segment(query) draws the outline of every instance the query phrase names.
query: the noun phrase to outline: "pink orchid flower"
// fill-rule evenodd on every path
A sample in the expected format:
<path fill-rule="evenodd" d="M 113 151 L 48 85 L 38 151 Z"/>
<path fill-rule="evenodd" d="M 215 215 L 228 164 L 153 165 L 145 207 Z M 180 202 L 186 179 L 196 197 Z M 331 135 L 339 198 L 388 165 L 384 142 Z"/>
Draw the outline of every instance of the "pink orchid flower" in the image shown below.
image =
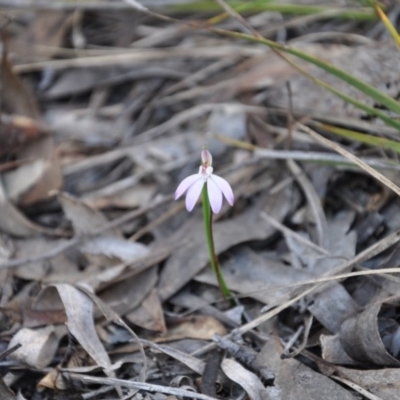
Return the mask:
<path fill-rule="evenodd" d="M 182 196 L 187 191 L 185 203 L 188 211 L 192 211 L 202 191 L 204 184 L 207 183 L 208 196 L 211 208 L 214 214 L 218 214 L 222 208 L 223 195 L 232 207 L 234 202 L 234 197 L 232 189 L 228 182 L 224 179 L 212 173 L 213 172 L 212 163 L 212 158 L 211 153 L 207 150 L 202 150 L 201 155 L 202 163 L 197 174 L 191 175 L 184 179 L 179 185 L 175 193 L 175 200 Z"/>

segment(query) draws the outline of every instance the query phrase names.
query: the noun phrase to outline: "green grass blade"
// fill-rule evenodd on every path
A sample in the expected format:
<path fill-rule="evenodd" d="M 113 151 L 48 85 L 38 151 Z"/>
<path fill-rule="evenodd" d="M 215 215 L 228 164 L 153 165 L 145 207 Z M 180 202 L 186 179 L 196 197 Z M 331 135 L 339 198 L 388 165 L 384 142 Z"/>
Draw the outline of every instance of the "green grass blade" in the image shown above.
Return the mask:
<path fill-rule="evenodd" d="M 242 1 L 233 1 L 227 2 L 235 11 L 239 11 L 245 13 L 251 12 L 254 13 L 266 11 L 279 12 L 284 14 L 305 15 L 315 14 L 328 12 L 334 9 L 339 11 L 338 12 L 335 18 L 354 19 L 362 21 L 367 20 L 375 20 L 378 18 L 372 9 L 368 8 L 357 8 L 326 6 L 303 5 L 295 4 L 282 4 L 278 2 L 273 2 L 266 0 L 260 1 L 250 1 L 245 3 Z M 170 5 L 164 9 L 166 10 L 176 12 L 220 12 L 220 6 L 214 1 L 199 1 L 199 2 L 179 4 Z"/>
<path fill-rule="evenodd" d="M 400 154 L 400 142 L 399 142 L 385 138 L 375 136 L 346 129 L 340 128 L 325 124 L 317 124 L 322 128 L 332 133 L 348 139 L 356 141 L 373 146 L 387 149 L 392 150 Z"/>
<path fill-rule="evenodd" d="M 249 34 L 231 31 L 215 28 L 209 28 L 210 30 L 223 35 L 242 39 L 253 42 L 264 44 L 276 50 L 291 54 L 312 64 L 313 64 L 344 81 L 367 95 L 378 103 L 384 106 L 388 109 L 400 115 L 400 103 L 391 97 L 367 83 L 361 80 L 352 74 L 345 71 L 331 64 L 321 60 L 307 53 L 278 43 L 264 38 L 255 37 Z M 373 115 L 377 115 L 374 111 Z"/>

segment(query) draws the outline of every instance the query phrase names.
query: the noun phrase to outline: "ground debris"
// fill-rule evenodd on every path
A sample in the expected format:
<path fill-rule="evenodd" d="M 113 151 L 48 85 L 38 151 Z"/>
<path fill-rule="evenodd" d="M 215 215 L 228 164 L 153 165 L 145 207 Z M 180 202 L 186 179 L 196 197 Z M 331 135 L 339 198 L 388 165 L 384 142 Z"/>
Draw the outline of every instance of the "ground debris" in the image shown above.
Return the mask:
<path fill-rule="evenodd" d="M 244 21 L 234 12 L 235 2 L 183 1 L 48 1 L 0 1 L 2 52 L 0 86 L 0 348 L 0 400 L 100 399 L 121 398 L 164 400 L 168 399 L 341 400 L 366 398 L 388 400 L 399 397 L 400 343 L 399 278 L 400 203 L 392 190 L 398 188 L 398 131 L 325 90 L 300 72 L 299 68 L 391 118 L 394 114 L 380 103 L 316 67 L 290 56 L 297 68 L 265 45 L 227 36 L 225 30 L 250 33 L 256 29 L 264 37 L 308 53 L 356 75 L 395 100 L 400 96 L 398 69 L 400 53 L 371 9 L 354 1 L 292 1 L 239 5 Z M 232 208 L 225 204 L 214 218 L 215 248 L 233 299 L 222 299 L 210 267 L 199 203 L 189 214 L 182 200 L 175 201 L 173 193 L 181 180 L 198 172 L 203 146 L 212 152 L 214 173 L 224 177 L 233 187 L 235 201 Z M 398 28 L 399 6 L 387 4 L 387 15 Z"/>

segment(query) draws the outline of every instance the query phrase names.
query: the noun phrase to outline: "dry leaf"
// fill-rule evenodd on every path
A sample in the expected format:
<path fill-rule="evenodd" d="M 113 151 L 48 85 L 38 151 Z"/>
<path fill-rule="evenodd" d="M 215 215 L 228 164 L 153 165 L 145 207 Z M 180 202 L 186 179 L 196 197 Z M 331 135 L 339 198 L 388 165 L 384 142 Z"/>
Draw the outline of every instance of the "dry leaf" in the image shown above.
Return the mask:
<path fill-rule="evenodd" d="M 266 368 L 270 370 L 274 373 L 275 377 L 273 385 L 266 388 L 266 390 L 271 399 L 298 400 L 319 400 L 323 399 L 336 400 L 354 400 L 353 395 L 330 379 L 314 371 L 305 365 L 294 359 L 281 359 L 281 354 L 283 350 L 277 340 L 270 340 L 263 348 L 256 358 L 255 365 L 259 368 Z"/>
<path fill-rule="evenodd" d="M 0 375 L 0 400 L 17 400 L 16 396 L 14 394 L 7 386 L 4 381 L 2 377 Z"/>
<path fill-rule="evenodd" d="M 3 56 L 1 63 L 1 88 L 5 111 L 6 111 L 10 114 L 15 114 L 21 116 L 28 117 L 39 121 L 40 112 L 35 98 L 31 92 L 18 76 L 13 72 L 12 67 L 6 56 Z"/>
<path fill-rule="evenodd" d="M 20 211 L 11 204 L 7 198 L 1 180 L 0 183 L 0 231 L 19 237 L 27 237 L 32 236 L 40 232 L 44 232 L 44 229 L 28 220 Z"/>
<path fill-rule="evenodd" d="M 399 360 L 392 356 L 385 347 L 390 348 L 394 340 L 393 332 L 398 326 L 394 319 L 379 317 L 377 316 L 386 302 L 395 300 L 391 298 L 383 301 L 376 301 L 370 304 L 361 312 L 354 316 L 349 318 L 342 323 L 340 331 L 340 340 L 343 347 L 347 354 L 356 361 L 369 364 L 372 363 L 379 366 L 387 366 L 396 367 L 400 366 Z M 382 342 L 385 338 L 386 346 Z M 393 329 L 389 328 L 393 324 Z"/>
<path fill-rule="evenodd" d="M 226 330 L 222 324 L 218 320 L 213 317 L 209 316 L 196 315 L 196 316 L 191 317 L 183 320 L 181 323 L 168 327 L 167 335 L 165 337 L 161 337 L 160 341 L 164 342 L 174 340 L 184 339 L 185 338 L 210 340 L 214 334 L 221 335 L 226 335 Z"/>
<path fill-rule="evenodd" d="M 232 359 L 224 359 L 221 364 L 221 368 L 228 378 L 239 385 L 244 388 L 251 400 L 266 400 L 270 398 L 270 397 L 264 386 L 258 377 L 253 373 L 244 368 L 241 364 Z"/>
<path fill-rule="evenodd" d="M 229 259 L 222 263 L 222 267 L 225 279 L 230 290 L 246 295 L 270 306 L 276 305 L 288 300 L 297 287 L 284 287 L 289 286 L 313 279 L 314 275 L 305 269 L 301 270 L 295 269 L 280 262 L 274 260 L 264 259 L 247 247 L 241 246 L 231 251 L 229 255 Z M 217 285 L 213 272 L 206 268 L 203 272 L 196 276 L 196 280 L 202 282 Z"/>
<path fill-rule="evenodd" d="M 326 328 L 332 333 L 336 333 L 339 331 L 342 324 L 345 320 L 355 314 L 358 309 L 357 305 L 343 286 L 339 284 L 337 284 L 325 290 L 314 298 L 314 302 L 308 309 L 321 323 Z"/>
<path fill-rule="evenodd" d="M 43 328 L 34 330 L 26 328 L 21 329 L 14 335 L 9 344 L 9 349 L 19 344 L 22 346 L 19 348 L 10 355 L 10 358 L 40 370 L 49 365 L 53 359 L 58 347 L 60 337 L 52 325 L 50 325 Z"/>
<path fill-rule="evenodd" d="M 84 293 L 80 290 L 68 284 L 60 283 L 44 289 L 37 300 L 38 306 L 46 300 L 46 296 L 51 296 L 49 300 L 56 306 L 56 299 L 54 291 L 56 289 L 64 307 L 67 317 L 67 327 L 70 332 L 96 363 L 107 371 L 110 371 L 111 362 L 108 355 L 98 337 L 95 327 L 93 313 L 93 301 Z"/>
<path fill-rule="evenodd" d="M 166 327 L 164 318 L 164 314 L 160 300 L 157 291 L 153 288 L 148 295 L 144 299 L 140 305 L 132 311 L 126 314 L 125 317 L 128 321 L 136 325 L 144 328 L 150 330 L 154 331 L 159 332 L 164 335 L 166 334 Z"/>
<path fill-rule="evenodd" d="M 99 292 L 98 296 L 114 310 L 119 315 L 124 315 L 138 306 L 154 287 L 157 281 L 158 272 L 156 267 L 151 267 L 141 273 L 115 283 Z"/>
<path fill-rule="evenodd" d="M 45 136 L 30 142 L 25 146 L 19 149 L 18 154 L 19 158 L 26 159 L 40 159 L 42 162 L 42 167 L 35 182 L 31 186 L 28 191 L 22 193 L 20 200 L 21 205 L 29 205 L 36 202 L 48 199 L 51 192 L 53 191 L 57 191 L 62 187 L 63 179 L 62 173 L 54 139 L 52 136 Z"/>
<path fill-rule="evenodd" d="M 78 199 L 66 193 L 60 193 L 58 197 L 60 202 L 67 217 L 72 223 L 76 235 L 77 234 L 87 234 L 100 227 L 106 224 L 107 220 L 101 213 L 94 210 Z M 109 231 L 109 233 L 112 233 L 117 236 L 121 236 L 116 229 Z"/>
<path fill-rule="evenodd" d="M 360 370 L 344 368 L 339 366 L 335 368 L 341 377 L 349 380 L 366 389 L 383 400 L 391 400 L 399 398 L 400 394 L 400 370 L 397 368 L 389 368 L 369 370 Z"/>

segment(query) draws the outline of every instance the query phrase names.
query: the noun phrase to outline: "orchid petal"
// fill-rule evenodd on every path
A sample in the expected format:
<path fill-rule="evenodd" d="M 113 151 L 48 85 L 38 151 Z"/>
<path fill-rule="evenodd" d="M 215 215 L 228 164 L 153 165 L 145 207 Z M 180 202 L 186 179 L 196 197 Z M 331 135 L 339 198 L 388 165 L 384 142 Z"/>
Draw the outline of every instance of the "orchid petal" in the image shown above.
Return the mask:
<path fill-rule="evenodd" d="M 209 180 L 213 180 L 219 188 L 221 192 L 222 192 L 228 203 L 232 206 L 233 206 L 234 200 L 234 195 L 231 187 L 229 183 L 224 179 L 216 175 L 212 174 L 209 179 Z"/>
<path fill-rule="evenodd" d="M 199 179 L 194 182 L 189 188 L 186 195 L 186 202 L 185 200 L 186 207 L 189 212 L 193 209 L 201 193 L 204 183 L 204 181 L 200 176 Z"/>
<path fill-rule="evenodd" d="M 189 189 L 190 186 L 195 182 L 200 179 L 202 179 L 200 175 L 198 174 L 193 174 L 195 175 L 191 175 L 186 178 L 181 182 L 176 190 L 175 195 L 175 200 L 176 200 L 180 197 L 181 197 L 184 192 Z"/>
<path fill-rule="evenodd" d="M 218 214 L 221 210 L 223 197 L 222 196 L 222 192 L 218 185 L 217 184 L 213 179 L 209 178 L 208 180 L 207 178 L 207 183 L 208 195 L 211 208 L 214 214 Z"/>

